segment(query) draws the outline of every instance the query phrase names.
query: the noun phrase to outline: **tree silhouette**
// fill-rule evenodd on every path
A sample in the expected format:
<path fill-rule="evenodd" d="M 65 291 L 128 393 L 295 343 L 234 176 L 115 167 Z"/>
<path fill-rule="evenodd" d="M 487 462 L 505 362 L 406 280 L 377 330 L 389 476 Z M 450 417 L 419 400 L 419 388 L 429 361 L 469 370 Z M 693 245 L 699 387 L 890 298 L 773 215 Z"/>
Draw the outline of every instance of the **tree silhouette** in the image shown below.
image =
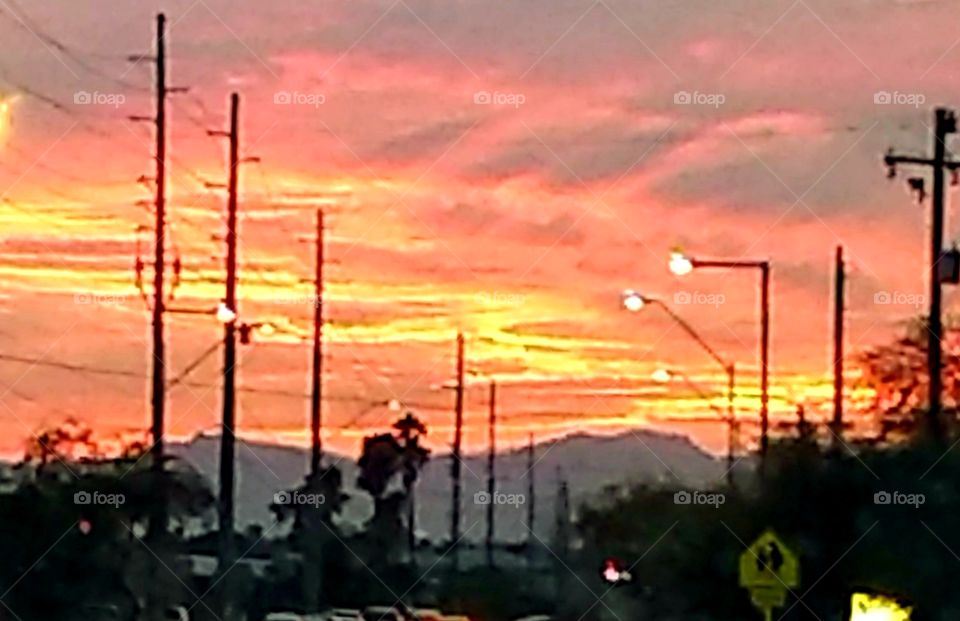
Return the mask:
<path fill-rule="evenodd" d="M 429 450 L 420 445 L 420 438 L 427 433 L 425 425 L 410 412 L 393 425 L 398 434 L 384 433 L 364 438 L 362 454 L 359 459 L 358 487 L 368 492 L 374 500 L 374 514 L 369 525 L 373 538 L 389 553 L 400 536 L 404 521 L 400 516 L 403 505 L 407 506 L 407 536 L 409 549 L 413 547 L 414 511 L 413 500 L 415 483 L 423 466 L 428 458 Z M 390 491 L 399 482 L 401 490 Z"/>
<path fill-rule="evenodd" d="M 303 574 L 302 587 L 305 609 L 312 612 L 319 610 L 324 584 L 325 568 L 332 556 L 333 548 L 342 545 L 334 519 L 340 512 L 347 497 L 342 490 L 342 474 L 336 466 L 328 466 L 308 475 L 303 485 L 278 495 L 270 507 L 280 522 L 292 521 L 292 529 L 288 541 L 303 554 Z"/>
<path fill-rule="evenodd" d="M 210 523 L 214 499 L 201 476 L 185 463 L 173 459 L 161 476 L 151 468 L 149 461 L 125 456 L 113 458 L 94 457 L 92 435 L 85 430 L 65 432 L 61 429 L 42 434 L 35 446 L 42 449 L 37 459 L 26 460 L 14 468 L 15 485 L 0 490 L 0 554 L 5 560 L 0 566 L 0 590 L 8 591 L 3 603 L 16 619 L 137 619 L 150 585 L 158 585 L 171 605 L 189 598 L 183 583 L 189 576 L 179 574 L 174 559 L 183 552 L 180 539 L 165 542 L 162 548 L 151 542 L 150 548 L 140 537 L 149 530 L 149 520 L 159 502 L 167 503 L 167 514 L 179 525 Z M 68 446 L 83 444 L 82 459 L 69 458 Z M 165 477 L 164 488 L 170 492 L 162 497 L 156 493 L 158 476 Z"/>
<path fill-rule="evenodd" d="M 899 440 L 915 435 L 921 427 L 919 423 L 927 406 L 929 379 L 927 368 L 927 321 L 919 317 L 908 324 L 903 334 L 892 342 L 869 349 L 859 354 L 857 359 L 860 369 L 859 385 L 873 395 L 867 411 L 871 423 L 875 425 L 877 438 L 882 441 Z M 960 401 L 960 326 L 954 317 L 947 321 L 943 337 L 943 406 L 951 424 L 954 420 Z"/>
<path fill-rule="evenodd" d="M 407 517 L 408 549 L 412 559 L 416 547 L 415 520 L 416 511 L 414 486 L 423 467 L 429 458 L 430 450 L 420 445 L 420 438 L 428 433 L 426 427 L 416 416 L 409 412 L 392 426 L 398 431 L 399 442 L 402 448 L 401 461 L 402 480 L 407 500 Z"/>

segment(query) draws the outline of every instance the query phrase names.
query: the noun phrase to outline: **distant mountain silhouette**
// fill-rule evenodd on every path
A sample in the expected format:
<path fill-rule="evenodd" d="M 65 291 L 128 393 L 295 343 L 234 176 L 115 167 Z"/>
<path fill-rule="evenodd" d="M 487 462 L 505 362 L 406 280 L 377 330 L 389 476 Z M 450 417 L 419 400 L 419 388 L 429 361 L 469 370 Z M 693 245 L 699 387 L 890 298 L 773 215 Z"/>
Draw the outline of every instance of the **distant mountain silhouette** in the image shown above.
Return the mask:
<path fill-rule="evenodd" d="M 699 489 L 717 484 L 725 469 L 724 461 L 704 452 L 684 436 L 650 431 L 636 431 L 613 436 L 574 435 L 537 445 L 535 517 L 534 529 L 538 537 L 547 538 L 552 535 L 558 472 L 562 472 L 568 483 L 573 507 L 617 492 L 617 488 L 630 483 L 655 482 Z M 307 450 L 261 443 L 239 442 L 237 452 L 238 463 L 237 524 L 241 528 L 253 523 L 272 524 L 273 517 L 268 508 L 276 492 L 293 487 L 302 481 L 308 458 Z M 448 537 L 450 500 L 450 454 L 433 455 L 422 474 L 417 488 L 418 510 L 418 530 L 422 536 L 435 541 Z M 463 531 L 466 540 L 481 541 L 485 533 L 485 506 L 475 502 L 475 494 L 486 489 L 486 455 L 474 454 L 463 459 Z M 219 436 L 198 436 L 188 443 L 169 445 L 170 452 L 189 461 L 215 484 L 218 472 Z M 361 525 L 373 512 L 369 495 L 355 487 L 357 466 L 354 459 L 328 454 L 327 461 L 336 463 L 342 472 L 349 499 L 344 510 L 345 522 Z M 499 454 L 497 461 L 498 492 L 505 495 L 527 494 L 527 457 L 525 448 Z M 506 542 L 521 542 L 527 537 L 527 507 L 502 504 L 496 506 L 496 539 Z"/>

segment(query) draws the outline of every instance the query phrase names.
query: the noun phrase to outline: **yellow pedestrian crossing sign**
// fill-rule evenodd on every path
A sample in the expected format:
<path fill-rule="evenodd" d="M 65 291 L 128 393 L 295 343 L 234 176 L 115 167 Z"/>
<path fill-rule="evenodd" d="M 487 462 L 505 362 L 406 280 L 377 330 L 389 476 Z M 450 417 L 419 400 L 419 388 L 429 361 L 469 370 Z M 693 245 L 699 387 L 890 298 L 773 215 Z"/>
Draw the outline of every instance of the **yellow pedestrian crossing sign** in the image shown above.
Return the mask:
<path fill-rule="evenodd" d="M 783 606 L 788 592 L 799 585 L 799 563 L 796 556 L 770 528 L 759 536 L 741 555 L 739 561 L 739 584 L 749 590 L 752 602 L 764 615 L 767 620 L 772 619 L 772 610 Z"/>
<path fill-rule="evenodd" d="M 740 557 L 739 570 L 739 576 L 740 586 L 747 588 L 756 587 L 769 587 L 789 589 L 799 586 L 799 563 L 796 556 L 783 542 L 773 530 L 768 529 L 759 536 Z"/>

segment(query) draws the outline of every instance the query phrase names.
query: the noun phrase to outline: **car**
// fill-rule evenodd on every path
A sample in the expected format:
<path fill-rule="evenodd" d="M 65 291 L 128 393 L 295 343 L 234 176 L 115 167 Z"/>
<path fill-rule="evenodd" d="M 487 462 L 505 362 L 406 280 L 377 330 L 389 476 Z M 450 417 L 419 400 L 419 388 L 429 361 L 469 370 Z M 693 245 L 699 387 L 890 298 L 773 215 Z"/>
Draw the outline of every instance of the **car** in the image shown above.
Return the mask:
<path fill-rule="evenodd" d="M 270 612 L 264 619 L 264 621 L 306 621 L 306 617 L 296 613 L 290 612 Z"/>
<path fill-rule="evenodd" d="M 364 609 L 362 613 L 363 621 L 405 621 L 404 615 L 394 607 L 380 606 L 371 606 Z"/>
<path fill-rule="evenodd" d="M 440 621 L 444 616 L 442 612 L 438 609 L 430 609 L 424 608 L 422 609 L 413 609 L 411 612 L 415 621 Z"/>
<path fill-rule="evenodd" d="M 363 617 L 359 609 L 354 609 L 336 608 L 329 611 L 324 617 L 328 621 L 363 621 Z"/>
<path fill-rule="evenodd" d="M 164 621 L 189 621 L 189 617 L 188 610 L 180 605 L 176 607 L 168 608 L 164 613 Z"/>

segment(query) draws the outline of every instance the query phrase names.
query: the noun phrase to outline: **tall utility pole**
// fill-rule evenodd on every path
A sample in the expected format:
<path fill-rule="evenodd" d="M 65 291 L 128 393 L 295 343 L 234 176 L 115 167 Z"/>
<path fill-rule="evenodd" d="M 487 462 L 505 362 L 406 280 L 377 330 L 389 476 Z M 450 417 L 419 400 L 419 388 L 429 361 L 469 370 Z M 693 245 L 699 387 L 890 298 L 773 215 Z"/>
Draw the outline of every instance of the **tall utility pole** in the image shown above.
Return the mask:
<path fill-rule="evenodd" d="M 488 456 L 487 471 L 487 491 L 489 502 L 487 506 L 487 528 L 485 544 L 486 550 L 487 564 L 490 568 L 494 566 L 495 503 L 494 498 L 496 491 L 495 464 L 496 458 L 496 402 L 497 388 L 495 380 L 490 381 L 489 391 Z"/>
<path fill-rule="evenodd" d="M 761 428 L 760 451 L 761 458 L 765 458 L 769 447 L 769 331 L 770 315 L 769 294 L 770 272 L 770 263 L 763 260 L 760 264 L 761 274 L 761 401 Z"/>
<path fill-rule="evenodd" d="M 168 310 L 165 303 L 166 239 L 166 198 L 165 194 L 166 178 L 166 99 L 169 94 L 187 92 L 186 87 L 168 87 L 166 81 L 166 18 L 162 12 L 156 15 L 156 32 L 155 53 L 151 55 L 140 54 L 129 56 L 127 60 L 134 63 L 150 62 L 155 64 L 156 109 L 154 116 L 132 115 L 127 118 L 132 121 L 149 123 L 155 125 L 155 192 L 154 211 L 155 219 L 153 300 L 151 305 L 152 323 L 151 427 L 152 444 L 150 449 L 153 467 L 158 471 L 163 471 L 165 403 L 166 384 L 164 314 Z M 142 269 L 144 265 L 138 251 L 136 265 L 137 283 L 145 300 L 150 300 L 142 289 Z M 174 261 L 175 288 L 179 271 L 179 260 Z M 149 181 L 148 177 L 142 176 L 139 181 Z"/>
<path fill-rule="evenodd" d="M 569 490 L 568 484 L 561 467 L 557 467 L 557 492 L 555 506 L 555 527 L 553 547 L 556 551 L 555 555 L 560 566 L 555 565 L 556 601 L 560 601 L 564 598 L 567 588 L 568 578 L 566 569 L 569 561 L 570 547 L 571 521 Z"/>
<path fill-rule="evenodd" d="M 161 12 L 157 17 L 156 50 L 156 169 L 154 295 L 152 318 L 153 362 L 151 399 L 152 407 L 152 452 L 154 468 L 163 470 L 164 442 L 165 376 L 164 309 L 165 237 L 165 177 L 166 133 L 165 102 L 167 94 L 166 80 L 165 41 L 166 17 Z"/>
<path fill-rule="evenodd" d="M 557 550 L 557 555 L 565 564 L 569 553 L 570 519 L 570 507 L 569 488 L 568 483 L 564 475 L 562 468 L 557 466 L 557 492 L 555 508 L 555 547 Z"/>
<path fill-rule="evenodd" d="M 169 94 L 187 91 L 184 87 L 168 87 L 166 81 L 166 18 L 162 12 L 156 15 L 156 37 L 154 53 L 133 55 L 127 58 L 132 63 L 149 62 L 155 64 L 155 114 L 151 116 L 135 115 L 128 117 L 131 121 L 151 123 L 155 130 L 155 173 L 154 228 L 153 289 L 152 302 L 143 287 L 142 275 L 145 264 L 139 253 L 139 238 L 136 264 L 136 283 L 144 299 L 151 308 L 152 348 L 151 399 L 151 467 L 156 476 L 156 495 L 161 499 L 151 513 L 148 535 L 157 550 L 158 541 L 166 538 L 168 518 L 167 503 L 168 490 L 164 476 L 165 458 L 165 396 L 167 391 L 164 316 L 168 310 L 166 298 L 171 298 L 179 280 L 180 263 L 178 258 L 173 261 L 174 281 L 170 292 L 166 291 L 165 276 L 166 266 L 166 99 Z M 155 617 L 165 606 L 163 588 L 154 576 L 151 580 L 152 587 L 147 594 L 147 607 Z M 145 182 L 151 179 L 142 175 L 138 181 Z"/>
<path fill-rule="evenodd" d="M 944 257 L 943 246 L 944 211 L 946 201 L 944 191 L 944 169 L 957 170 L 960 166 L 960 162 L 946 159 L 946 141 L 948 135 L 957 131 L 956 119 L 953 111 L 939 107 L 935 111 L 935 123 L 933 149 L 933 159 L 928 158 L 896 155 L 891 149 L 884 158 L 889 170 L 888 177 L 895 177 L 896 165 L 904 163 L 933 168 L 932 216 L 931 220 L 929 293 L 928 346 L 929 402 L 926 423 L 926 429 L 930 440 L 939 443 L 943 441 L 942 423 L 940 419 L 942 395 L 942 353 L 941 349 L 942 329 L 941 302 L 942 290 L 941 261 Z M 920 188 L 922 196 L 923 179 L 910 179 L 911 187 Z"/>
<path fill-rule="evenodd" d="M 223 582 L 223 596 L 221 600 L 221 618 L 227 621 L 231 618 L 228 574 L 235 557 L 234 542 L 235 409 L 236 319 L 224 323 L 223 412 L 219 476 L 219 549 L 218 572 Z M 239 156 L 239 94 L 233 93 L 230 98 L 230 127 L 228 132 L 207 132 L 212 135 L 225 136 L 229 139 L 229 168 L 226 243 L 226 290 L 224 304 L 236 317 L 238 313 L 236 292 L 237 272 L 237 195 Z"/>
<path fill-rule="evenodd" d="M 535 473 L 534 471 L 536 463 L 535 458 L 535 451 L 534 436 L 531 432 L 529 436 L 527 452 L 527 467 L 526 476 L 528 480 L 528 497 L 526 498 L 527 514 L 527 524 L 528 534 L 527 538 L 528 552 L 528 561 L 532 566 L 534 555 L 534 545 L 536 538 L 534 529 L 535 525 Z"/>
<path fill-rule="evenodd" d="M 450 532 L 452 551 L 452 562 L 455 570 L 459 567 L 459 561 L 458 544 L 460 536 L 461 486 L 461 457 L 462 435 L 464 400 L 464 337 L 462 333 L 457 334 L 457 375 L 455 409 L 455 428 L 452 452 L 451 472 L 452 486 L 452 499 Z"/>
<path fill-rule="evenodd" d="M 834 383 L 834 401 L 833 430 L 837 441 L 842 443 L 843 433 L 843 392 L 844 380 L 843 375 L 844 353 L 844 324 L 845 302 L 845 266 L 842 246 L 838 245 L 836 249 L 835 262 L 834 319 L 833 333 L 834 338 L 833 361 Z"/>
<path fill-rule="evenodd" d="M 322 210 L 317 209 L 316 251 L 315 262 L 314 325 L 312 363 L 311 420 L 311 452 L 310 471 L 311 475 L 317 475 L 320 469 L 322 458 L 322 412 L 323 362 L 322 350 L 323 340 L 324 248 L 324 215 Z"/>

